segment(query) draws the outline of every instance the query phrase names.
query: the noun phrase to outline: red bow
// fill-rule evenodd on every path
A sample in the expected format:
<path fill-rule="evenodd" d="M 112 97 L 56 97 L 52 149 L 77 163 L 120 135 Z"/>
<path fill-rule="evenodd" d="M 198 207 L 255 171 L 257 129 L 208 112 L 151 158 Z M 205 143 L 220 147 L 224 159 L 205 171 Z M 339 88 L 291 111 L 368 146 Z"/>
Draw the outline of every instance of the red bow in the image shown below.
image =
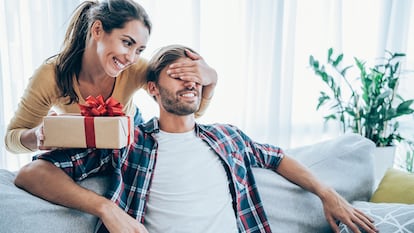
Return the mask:
<path fill-rule="evenodd" d="M 85 104 L 79 104 L 80 109 L 83 116 L 123 116 L 125 115 L 123 111 L 122 112 L 123 106 L 123 105 L 111 97 L 104 101 L 103 97 L 100 95 L 96 97 L 96 98 L 92 96 L 88 96 L 86 99 Z"/>

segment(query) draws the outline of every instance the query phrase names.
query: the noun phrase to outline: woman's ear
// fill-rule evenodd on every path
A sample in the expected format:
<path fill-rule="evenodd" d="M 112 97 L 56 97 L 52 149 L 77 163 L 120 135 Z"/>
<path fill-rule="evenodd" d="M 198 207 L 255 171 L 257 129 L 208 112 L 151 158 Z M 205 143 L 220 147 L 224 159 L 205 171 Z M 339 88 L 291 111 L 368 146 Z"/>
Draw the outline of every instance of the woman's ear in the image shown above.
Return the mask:
<path fill-rule="evenodd" d="M 91 34 L 92 38 L 97 39 L 101 37 L 104 32 L 102 22 L 99 20 L 95 20 L 97 21 L 94 21 L 91 27 Z"/>

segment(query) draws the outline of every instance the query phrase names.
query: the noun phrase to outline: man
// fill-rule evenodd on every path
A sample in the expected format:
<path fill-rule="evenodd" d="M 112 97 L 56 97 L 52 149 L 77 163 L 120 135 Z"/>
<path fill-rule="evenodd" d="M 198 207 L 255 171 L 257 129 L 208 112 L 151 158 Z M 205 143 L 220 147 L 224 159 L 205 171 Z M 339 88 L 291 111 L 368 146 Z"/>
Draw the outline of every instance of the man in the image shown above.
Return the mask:
<path fill-rule="evenodd" d="M 167 66 L 175 61 L 187 61 L 185 46 L 173 45 L 162 49 L 149 61 L 148 82 L 148 91 L 159 104 L 160 116 L 136 128 L 134 143 L 126 150 L 56 150 L 40 156 L 38 160 L 21 169 L 15 181 L 16 185 L 50 201 L 93 214 L 99 217 L 104 224 L 97 227 L 98 232 L 162 232 L 271 232 L 250 167 L 261 167 L 273 170 L 293 182 L 315 194 L 321 199 L 327 220 L 335 231 L 340 232 L 335 222 L 340 221 L 346 224 L 355 232 L 360 232 L 358 226 L 371 233 L 376 231 L 371 219 L 351 205 L 332 189 L 319 182 L 306 168 L 284 154 L 280 148 L 270 145 L 256 143 L 234 126 L 221 124 L 209 125 L 196 124 L 194 114 L 200 104 L 202 87 L 200 83 L 171 77 L 166 72 Z M 107 196 L 111 201 L 77 185 L 73 180 L 81 180 L 93 173 L 111 172 L 114 181 Z"/>

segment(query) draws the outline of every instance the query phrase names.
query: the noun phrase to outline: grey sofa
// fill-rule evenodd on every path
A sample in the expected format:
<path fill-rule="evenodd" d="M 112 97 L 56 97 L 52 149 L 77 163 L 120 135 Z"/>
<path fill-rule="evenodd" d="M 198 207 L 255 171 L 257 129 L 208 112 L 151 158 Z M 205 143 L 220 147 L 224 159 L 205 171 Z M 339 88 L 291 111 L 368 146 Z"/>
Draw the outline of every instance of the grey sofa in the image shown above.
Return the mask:
<path fill-rule="evenodd" d="M 377 204 L 367 202 L 371 196 L 374 181 L 373 162 L 373 143 L 356 134 L 347 134 L 332 140 L 322 142 L 304 147 L 287 150 L 287 154 L 301 162 L 306 166 L 321 180 L 334 188 L 346 199 L 351 203 L 361 206 L 366 211 L 372 214 L 377 214 L 372 211 Z M 15 233 L 46 233 L 50 232 L 69 233 L 86 233 L 93 232 L 97 218 L 88 214 L 49 203 L 26 192 L 14 186 L 13 181 L 16 173 L 0 169 L 0 232 Z M 332 232 L 325 219 L 319 199 L 314 195 L 305 191 L 271 171 L 255 168 L 254 173 L 271 226 L 273 232 L 288 233 L 317 233 Z M 104 194 L 108 179 L 104 177 L 95 177 L 84 180 L 80 184 L 100 194 Z M 341 232 L 348 232 L 347 227 L 341 226 Z M 414 232 L 414 224 L 410 230 L 406 232 Z M 413 206 L 407 205 L 409 210 L 413 210 Z M 414 219 L 414 213 L 407 217 Z M 384 232 L 395 232 L 393 231 L 380 231 Z"/>

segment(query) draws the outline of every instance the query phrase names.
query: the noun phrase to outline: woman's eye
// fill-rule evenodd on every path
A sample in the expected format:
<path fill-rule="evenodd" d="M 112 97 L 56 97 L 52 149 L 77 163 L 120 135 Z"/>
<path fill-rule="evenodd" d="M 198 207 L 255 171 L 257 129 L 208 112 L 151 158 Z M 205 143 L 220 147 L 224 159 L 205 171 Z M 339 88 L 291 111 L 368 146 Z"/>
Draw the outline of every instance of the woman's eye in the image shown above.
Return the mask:
<path fill-rule="evenodd" d="M 136 52 L 137 55 L 139 55 L 145 50 L 143 49 L 137 49 Z"/>
<path fill-rule="evenodd" d="M 122 41 L 125 46 L 130 47 L 133 43 L 132 42 L 127 40 L 124 40 Z"/>

